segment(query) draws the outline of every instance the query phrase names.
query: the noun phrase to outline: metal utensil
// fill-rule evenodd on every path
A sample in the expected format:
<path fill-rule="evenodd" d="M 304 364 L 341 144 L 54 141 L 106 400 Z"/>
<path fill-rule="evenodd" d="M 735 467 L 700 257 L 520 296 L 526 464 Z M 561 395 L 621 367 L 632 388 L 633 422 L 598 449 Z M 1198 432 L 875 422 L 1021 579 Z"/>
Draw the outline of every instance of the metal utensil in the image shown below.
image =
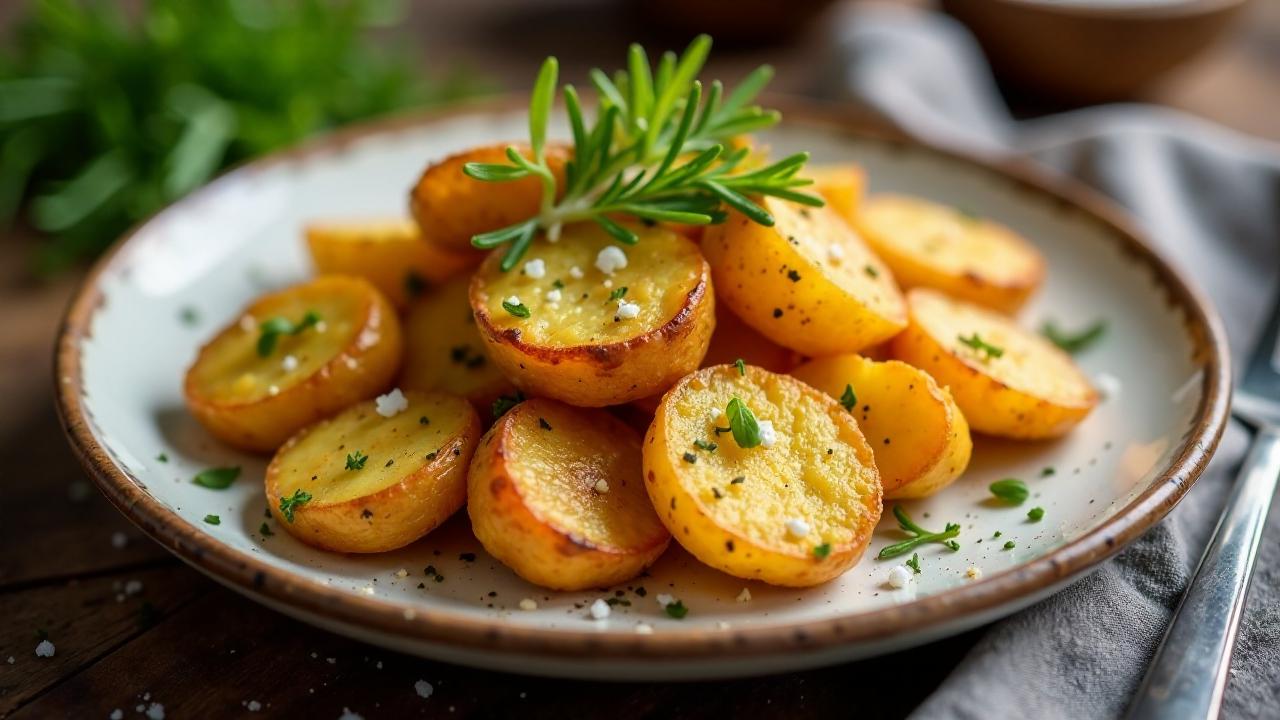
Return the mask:
<path fill-rule="evenodd" d="M 1269 507 L 1280 477 L 1280 307 L 1278 303 L 1233 398 L 1232 414 L 1257 429 L 1255 439 L 1210 542 L 1161 643 L 1128 715 L 1131 720 L 1178 720 L 1217 717 L 1230 665 L 1230 659 Z"/>

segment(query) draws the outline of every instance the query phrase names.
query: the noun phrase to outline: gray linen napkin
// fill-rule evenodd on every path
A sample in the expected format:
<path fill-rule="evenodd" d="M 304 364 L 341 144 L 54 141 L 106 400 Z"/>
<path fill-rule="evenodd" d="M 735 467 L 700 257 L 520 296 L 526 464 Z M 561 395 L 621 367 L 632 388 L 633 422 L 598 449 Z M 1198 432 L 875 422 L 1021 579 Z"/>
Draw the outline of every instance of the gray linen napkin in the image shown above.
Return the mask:
<path fill-rule="evenodd" d="M 1153 240 L 1211 296 L 1225 320 L 1237 367 L 1252 348 L 1280 281 L 1280 147 L 1169 110 L 1139 105 L 1102 106 L 1029 121 L 1014 121 L 1001 100 L 978 46 L 963 26 L 943 15 L 898 6 L 869 3 L 846 7 L 836 23 L 838 55 L 821 93 L 863 104 L 913 134 L 974 152 L 1026 155 L 1056 171 L 1070 174 L 1117 200 L 1135 214 Z M 925 718 L 1104 718 L 1123 714 L 1203 550 L 1250 439 L 1246 428 L 1233 422 L 1205 474 L 1171 516 L 1101 569 L 1048 600 L 990 627 L 940 687 L 919 706 L 914 716 Z M 1280 717 L 1280 508 L 1271 517 L 1235 655 L 1224 708 L 1224 717 Z"/>

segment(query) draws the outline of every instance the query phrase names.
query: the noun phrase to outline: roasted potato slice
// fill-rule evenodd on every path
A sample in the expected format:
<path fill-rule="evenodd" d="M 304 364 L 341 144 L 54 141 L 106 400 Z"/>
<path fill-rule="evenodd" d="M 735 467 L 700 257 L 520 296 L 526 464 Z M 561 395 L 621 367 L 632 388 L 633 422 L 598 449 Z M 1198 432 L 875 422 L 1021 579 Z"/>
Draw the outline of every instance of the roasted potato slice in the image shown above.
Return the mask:
<path fill-rule="evenodd" d="M 803 171 L 803 175 L 815 181 L 811 189 L 817 192 L 840 217 L 852 224 L 855 220 L 866 188 L 866 173 L 858 166 L 853 164 L 809 165 Z"/>
<path fill-rule="evenodd" d="M 265 482 L 267 502 L 279 525 L 306 544 L 337 552 L 364 553 L 388 551 L 409 544 L 431 531 L 465 504 L 467 470 L 481 433 L 478 415 L 465 399 L 443 393 L 393 392 L 376 400 L 358 403 L 335 416 L 304 429 L 280 448 L 268 467 Z"/>
<path fill-rule="evenodd" d="M 996 312 L 947 297 L 935 291 L 919 289 L 908 292 L 911 326 L 892 341 L 891 352 L 897 358 L 924 370 L 949 389 L 972 429 L 983 433 L 1019 439 L 1042 439 L 1063 435 L 1086 417 L 1098 401 L 1098 394 L 1070 357 L 1049 341 L 1016 325 L 1012 320 Z"/>
<path fill-rule="evenodd" d="M 470 240 L 474 235 L 502 228 L 538 214 L 543 190 L 540 180 L 531 178 L 499 183 L 476 180 L 464 174 L 463 169 L 468 162 L 509 164 L 505 150 L 513 143 L 500 143 L 475 148 L 449 157 L 428 167 L 410 193 L 410 209 L 427 241 L 462 252 L 475 252 Z M 548 142 L 545 151 L 548 165 L 557 179 L 557 188 L 564 188 L 564 166 L 571 154 L 566 145 Z M 532 151 L 524 144 L 514 143 L 524 157 L 532 159 Z"/>
<path fill-rule="evenodd" d="M 554 400 L 531 399 L 516 406 L 501 417 L 483 439 L 469 473 L 467 506 L 474 533 L 488 552 L 530 582 L 559 591 L 606 587 L 637 576 L 663 553 L 671 538 L 646 497 L 641 469 L 641 435 L 606 411 L 570 407 Z"/>
<path fill-rule="evenodd" d="M 310 224 L 304 231 L 314 266 L 319 274 L 346 274 L 365 278 L 381 291 L 398 307 L 402 308 L 428 285 L 443 282 L 478 264 L 484 255 L 474 249 L 463 252 L 424 240 L 416 223 L 408 219 L 378 221 Z"/>
<path fill-rule="evenodd" d="M 488 418 L 492 403 L 501 395 L 511 393 L 514 387 L 489 359 L 474 320 L 468 298 L 469 278 L 457 278 L 429 291 L 412 305 L 404 321 L 405 339 L 405 358 L 399 386 L 405 389 L 446 391 L 463 396 L 472 401 L 483 417 Z"/>
<path fill-rule="evenodd" d="M 184 397 L 191 412 L 211 434 L 231 445 L 245 450 L 270 452 L 304 426 L 388 388 L 399 367 L 402 350 L 401 326 L 392 306 L 380 292 L 364 279 L 338 275 L 326 276 L 261 297 L 203 347 L 184 378 Z M 267 335 L 274 335 L 274 341 L 267 344 Z"/>
<path fill-rule="evenodd" d="M 899 332 L 906 324 L 905 306 L 888 268 L 860 241 L 853 229 L 829 207 L 813 208 L 766 197 L 759 202 L 774 216 L 775 225 L 767 228 L 734 211 L 725 223 L 708 227 L 701 245 L 713 272 L 719 300 L 761 334 L 779 344 L 810 356 L 850 352 L 884 341 Z"/>
<path fill-rule="evenodd" d="M 742 375 L 734 365 L 708 367 L 686 377 L 664 396 L 644 442 L 645 485 L 661 519 L 682 546 L 704 563 L 735 576 L 787 586 L 807 586 L 827 581 L 851 567 L 865 551 L 881 512 L 881 486 L 871 450 L 850 413 L 825 394 L 793 378 L 747 365 Z M 759 446 L 740 448 L 734 433 L 716 430 L 736 425 L 724 413 L 733 397 L 742 401 L 761 425 Z"/>
<path fill-rule="evenodd" d="M 858 355 L 850 354 L 812 360 L 794 369 L 793 376 L 839 400 L 853 415 L 872 449 L 886 499 L 922 498 L 947 486 L 963 473 L 970 460 L 972 445 L 968 424 L 949 392 L 923 371 L 899 361 L 878 362 Z"/>
<path fill-rule="evenodd" d="M 640 242 L 624 248 L 614 244 L 612 236 L 593 223 L 568 226 L 555 244 L 540 236 L 534 241 L 520 266 L 506 273 L 500 269 L 501 249 L 487 259 L 473 278 L 470 290 L 471 305 L 491 360 L 519 387 L 530 395 L 550 397 L 580 406 L 604 406 L 624 403 L 659 392 L 698 366 L 705 354 L 715 325 L 715 305 L 709 269 L 695 243 L 665 228 L 634 226 Z"/>
<path fill-rule="evenodd" d="M 1045 275 L 1045 261 L 1036 248 L 1012 230 L 991 220 L 976 218 L 957 209 L 922 199 L 895 195 L 874 195 L 864 201 L 856 217 L 856 226 L 873 250 L 891 267 L 895 277 L 904 288 L 923 287 L 936 289 L 954 297 L 1007 313 L 1015 312 L 1041 284 Z"/>

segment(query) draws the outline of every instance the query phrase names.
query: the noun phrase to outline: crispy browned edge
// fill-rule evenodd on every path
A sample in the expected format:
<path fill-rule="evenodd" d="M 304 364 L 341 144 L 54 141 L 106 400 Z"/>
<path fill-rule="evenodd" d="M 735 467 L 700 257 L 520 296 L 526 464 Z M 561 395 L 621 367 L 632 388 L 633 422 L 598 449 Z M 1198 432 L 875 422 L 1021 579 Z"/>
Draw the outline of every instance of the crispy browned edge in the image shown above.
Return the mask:
<path fill-rule="evenodd" d="M 768 102 L 784 111 L 788 121 L 876 139 L 902 151 L 923 152 L 984 168 L 994 181 L 1012 183 L 1024 192 L 1054 198 L 1062 212 L 1079 214 L 1106 230 L 1131 259 L 1144 265 L 1165 289 L 1168 302 L 1182 312 L 1193 349 L 1193 362 L 1203 371 L 1202 400 L 1173 460 L 1140 495 L 1102 525 L 1045 556 L 954 589 L 876 611 L 773 627 L 697 630 L 642 635 L 628 632 L 604 633 L 593 630 L 545 630 L 414 605 L 365 598 L 298 577 L 221 544 L 156 501 L 139 481 L 121 470 L 95 436 L 92 420 L 83 403 L 80 345 L 90 332 L 93 313 L 105 302 L 97 281 L 139 229 L 130 230 L 94 267 L 70 304 L 59 331 L 54 357 L 57 409 L 73 451 L 107 498 L 148 535 L 192 565 L 238 589 L 328 620 L 420 641 L 473 649 L 575 658 L 719 659 L 727 650 L 740 657 L 799 652 L 882 639 L 904 632 L 922 633 L 973 614 L 988 616 L 1003 605 L 1077 575 L 1119 551 L 1159 521 L 1182 499 L 1209 460 L 1225 428 L 1230 398 L 1230 362 L 1222 323 L 1206 299 L 1151 249 L 1136 226 L 1110 201 L 1069 180 L 1054 177 L 1021 161 L 981 157 L 926 144 L 876 118 L 841 107 L 775 96 Z M 525 107 L 523 97 L 495 99 L 449 110 L 392 118 L 335 132 L 226 173 L 210 183 L 221 187 L 270 166 L 304 157 L 342 153 L 348 145 L 363 138 L 467 114 L 501 114 Z M 194 192 L 177 205 L 200 202 L 209 189 Z"/>

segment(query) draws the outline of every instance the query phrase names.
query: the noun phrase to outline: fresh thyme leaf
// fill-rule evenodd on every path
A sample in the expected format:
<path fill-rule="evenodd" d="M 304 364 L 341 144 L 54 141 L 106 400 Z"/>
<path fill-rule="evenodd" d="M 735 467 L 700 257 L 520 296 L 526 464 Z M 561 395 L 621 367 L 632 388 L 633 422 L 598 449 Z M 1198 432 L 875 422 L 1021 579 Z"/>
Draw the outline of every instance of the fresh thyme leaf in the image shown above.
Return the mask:
<path fill-rule="evenodd" d="M 740 376 L 745 376 L 746 372 L 745 366 L 745 362 L 742 358 L 738 358 L 733 362 L 738 371 Z"/>
<path fill-rule="evenodd" d="M 1045 511 L 1042 507 L 1037 506 L 1029 510 L 1027 514 L 1030 521 L 1037 522 L 1043 518 Z"/>
<path fill-rule="evenodd" d="M 270 528 L 268 524 L 264 521 L 261 525 L 259 529 L 260 534 L 265 537 L 270 537 L 276 535 Z"/>
<path fill-rule="evenodd" d="M 903 531 L 913 536 L 907 540 L 887 546 L 878 553 L 878 559 L 885 559 L 904 554 L 913 550 L 920 545 L 931 542 L 939 542 L 951 549 L 956 551 L 960 545 L 951 539 L 957 536 L 960 530 L 960 525 L 953 523 L 947 523 L 943 532 L 934 532 L 926 530 L 913 522 L 905 510 L 899 505 L 894 505 L 893 513 Z"/>
<path fill-rule="evenodd" d="M 1016 542 L 1012 540 L 1006 542 L 1002 547 L 1006 550 L 1014 549 L 1016 546 Z"/>
<path fill-rule="evenodd" d="M 369 456 L 356 449 L 355 453 L 350 453 L 346 456 L 345 469 L 351 471 L 360 470 L 364 468 Z"/>
<path fill-rule="evenodd" d="M 260 335 L 256 347 L 259 357 L 269 357 L 274 351 L 281 336 L 295 336 L 316 325 L 321 321 L 321 316 L 313 310 L 308 310 L 299 322 L 294 323 L 283 317 L 274 317 L 263 322 L 259 325 Z"/>
<path fill-rule="evenodd" d="M 1054 321 L 1050 320 L 1042 325 L 1041 334 L 1067 353 L 1076 354 L 1083 351 L 1101 339 L 1107 330 L 1107 323 L 1103 320 L 1098 320 L 1088 327 L 1076 333 L 1071 333 L 1060 329 Z"/>
<path fill-rule="evenodd" d="M 517 390 L 512 396 L 503 395 L 498 397 L 492 404 L 491 413 L 495 420 L 517 405 L 525 400 L 523 393 Z"/>
<path fill-rule="evenodd" d="M 995 358 L 1000 358 L 1004 353 L 1003 348 L 991 344 L 982 340 L 975 331 L 970 337 L 961 336 L 957 336 L 960 343 L 977 351 L 985 355 L 986 359 Z"/>
<path fill-rule="evenodd" d="M 614 290 L 610 293 L 608 301 L 610 302 L 614 302 L 625 297 L 628 289 L 625 285 Z"/>
<path fill-rule="evenodd" d="M 228 488 L 239 476 L 241 472 L 240 466 L 230 467 L 210 468 L 197 473 L 191 481 L 195 484 L 209 489 L 220 490 Z"/>
<path fill-rule="evenodd" d="M 530 317 L 530 311 L 527 306 L 522 303 L 514 304 L 504 299 L 502 306 L 507 312 L 516 317 L 522 318 L 526 318 Z"/>
<path fill-rule="evenodd" d="M 823 543 L 813 548 L 813 555 L 819 559 L 825 559 L 830 555 L 832 548 L 831 543 Z"/>
<path fill-rule="evenodd" d="M 739 447 L 746 449 L 757 447 L 761 444 L 761 436 L 758 422 L 754 414 L 739 397 L 734 396 L 727 405 L 726 414 L 729 419 L 732 436 Z"/>
<path fill-rule="evenodd" d="M 219 516 L 215 514 L 207 514 L 203 519 L 204 522 L 211 525 L 220 525 L 221 520 Z"/>
<path fill-rule="evenodd" d="M 702 450 L 713 453 L 717 450 L 718 446 L 716 443 L 698 439 L 693 442 L 694 446 Z"/>
<path fill-rule="evenodd" d="M 550 110 L 556 95 L 559 61 L 549 56 L 540 68 L 530 100 L 529 117 L 531 159 L 510 148 L 506 153 L 511 164 L 469 163 L 462 169 L 469 177 L 486 182 L 503 182 L 536 176 L 543 187 L 538 215 L 472 238 L 473 246 L 488 249 L 509 244 L 501 268 L 508 271 L 521 259 L 538 230 L 556 236 L 564 224 L 593 220 L 620 243 L 635 244 L 638 235 L 615 218 L 625 214 L 641 220 L 704 225 L 724 221 L 723 204 L 768 227 L 775 221 L 754 199 L 767 195 L 813 206 L 824 205 L 821 197 L 798 190 L 812 183 L 798 176 L 809 156 L 803 152 L 759 168 L 743 167 L 748 148 L 725 151 L 733 138 L 778 123 L 781 114 L 751 104 L 774 73 L 770 67 L 757 68 L 728 96 L 719 80 L 711 83 L 706 93 L 698 77 L 711 50 L 711 37 L 701 34 L 680 55 L 665 52 L 655 68 L 640 45 L 630 46 L 625 69 L 610 75 L 596 68 L 588 74 L 598 96 L 594 120 L 589 123 L 576 87 L 565 84 L 562 92 L 573 143 L 573 160 L 566 164 L 562 188 L 548 164 L 544 153 Z"/>
<path fill-rule="evenodd" d="M 848 411 L 852 412 L 853 408 L 857 406 L 857 397 L 851 385 L 852 384 L 847 384 L 841 396 L 840 401 L 841 405 Z"/>
<path fill-rule="evenodd" d="M 990 483 L 989 490 L 994 496 L 1007 503 L 1017 505 L 1025 501 L 1029 496 L 1028 486 L 1021 480 L 1014 478 L 1007 478 Z"/>
<path fill-rule="evenodd" d="M 281 496 L 279 502 L 279 510 L 288 523 L 293 523 L 295 510 L 305 504 L 312 500 L 312 495 L 308 492 L 301 489 L 296 489 L 292 496 Z"/>
<path fill-rule="evenodd" d="M 683 604 L 682 600 L 677 600 L 664 606 L 664 610 L 669 617 L 676 619 L 682 619 L 688 614 L 688 608 Z"/>
<path fill-rule="evenodd" d="M 912 557 L 904 563 L 906 566 L 913 570 L 914 574 L 919 574 L 921 571 L 919 557 L 918 553 L 913 553 Z"/>

